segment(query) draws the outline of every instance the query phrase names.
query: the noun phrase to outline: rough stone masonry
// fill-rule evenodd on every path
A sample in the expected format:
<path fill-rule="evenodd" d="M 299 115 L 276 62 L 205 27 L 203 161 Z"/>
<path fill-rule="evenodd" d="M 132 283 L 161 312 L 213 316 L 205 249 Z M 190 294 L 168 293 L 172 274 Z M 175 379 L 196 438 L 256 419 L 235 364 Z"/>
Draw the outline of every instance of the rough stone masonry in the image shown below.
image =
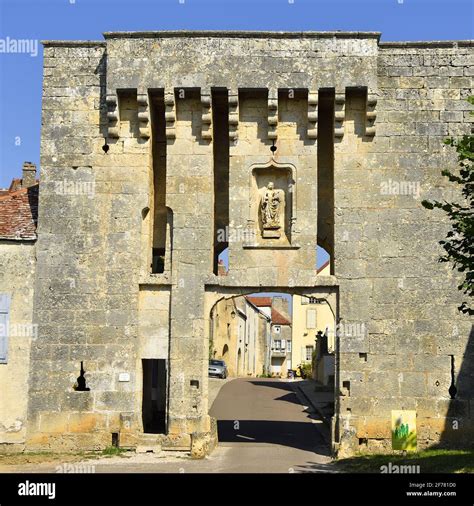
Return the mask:
<path fill-rule="evenodd" d="M 308 295 L 326 298 L 338 316 L 336 383 L 332 444 L 338 455 L 391 450 L 391 411 L 416 410 L 419 449 L 434 445 L 463 446 L 474 441 L 473 406 L 474 381 L 472 321 L 456 310 L 461 301 L 457 273 L 437 261 L 448 225 L 442 213 L 425 211 L 421 198 L 455 197 L 439 171 L 456 165 L 456 153 L 442 142 L 447 137 L 471 133 L 470 105 L 464 100 L 472 93 L 473 41 L 381 42 L 379 32 L 116 32 L 104 34 L 105 41 L 44 41 L 44 63 L 41 174 L 34 288 L 32 318 L 39 331 L 24 359 L 29 366 L 2 381 L 2 390 L 28 399 L 28 406 L 12 426 L 3 424 L 2 443 L 32 450 L 103 449 L 112 443 L 131 448 L 144 445 L 190 450 L 197 458 L 211 452 L 216 441 L 215 424 L 208 415 L 207 381 L 210 311 L 219 299 L 260 291 Z M 268 186 L 279 199 L 270 221 L 262 223 L 259 198 Z M 331 256 L 331 275 L 316 274 L 316 245 L 323 247 Z M 145 430 L 145 404 L 162 416 L 161 429 Z M 226 276 L 219 276 L 218 257 L 228 247 L 230 267 Z M 164 381 L 160 388 L 146 379 L 156 374 Z M 15 295 L 13 277 L 9 285 L 0 288 Z M 225 230 L 233 231 L 232 239 L 221 240 Z M 32 250 L 23 248 L 17 252 L 29 256 Z M 447 391 L 455 384 L 454 399 Z"/>

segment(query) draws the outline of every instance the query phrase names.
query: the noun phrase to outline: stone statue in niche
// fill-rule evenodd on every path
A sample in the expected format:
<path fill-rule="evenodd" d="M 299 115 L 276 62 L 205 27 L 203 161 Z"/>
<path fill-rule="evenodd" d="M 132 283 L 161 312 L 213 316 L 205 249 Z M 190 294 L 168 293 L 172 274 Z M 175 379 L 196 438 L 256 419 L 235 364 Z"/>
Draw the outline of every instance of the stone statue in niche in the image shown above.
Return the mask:
<path fill-rule="evenodd" d="M 260 203 L 260 207 L 262 227 L 262 238 L 280 238 L 282 227 L 281 220 L 284 219 L 283 213 L 285 196 L 283 190 L 275 189 L 273 182 L 269 182 L 264 190 L 263 190 Z"/>

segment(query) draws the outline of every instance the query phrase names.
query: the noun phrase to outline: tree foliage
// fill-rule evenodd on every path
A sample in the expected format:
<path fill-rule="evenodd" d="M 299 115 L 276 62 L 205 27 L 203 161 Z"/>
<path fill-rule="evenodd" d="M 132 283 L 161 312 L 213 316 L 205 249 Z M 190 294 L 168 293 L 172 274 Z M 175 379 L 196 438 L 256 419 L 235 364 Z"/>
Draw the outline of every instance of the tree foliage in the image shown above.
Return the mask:
<path fill-rule="evenodd" d="M 438 261 L 443 262 L 451 262 L 454 268 L 465 275 L 463 281 L 457 288 L 469 297 L 474 295 L 474 246 L 473 242 L 474 232 L 474 135 L 465 135 L 459 139 L 448 138 L 444 143 L 455 148 L 458 155 L 458 168 L 454 171 L 444 169 L 441 173 L 452 183 L 459 185 L 462 197 L 458 202 L 436 201 L 423 200 L 422 205 L 428 209 L 440 209 L 446 213 L 450 221 L 451 227 L 445 239 L 439 242 L 445 251 Z M 471 300 L 467 299 L 458 308 L 461 312 L 472 315 L 474 311 Z M 474 106 L 474 95 L 467 99 Z"/>

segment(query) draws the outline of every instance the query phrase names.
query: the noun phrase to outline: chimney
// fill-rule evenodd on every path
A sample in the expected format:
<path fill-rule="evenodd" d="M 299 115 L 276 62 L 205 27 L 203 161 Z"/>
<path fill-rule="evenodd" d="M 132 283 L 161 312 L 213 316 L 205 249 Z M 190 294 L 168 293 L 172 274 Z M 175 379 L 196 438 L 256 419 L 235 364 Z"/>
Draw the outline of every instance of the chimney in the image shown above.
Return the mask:
<path fill-rule="evenodd" d="M 22 181 L 22 188 L 28 188 L 36 184 L 36 165 L 30 162 L 23 162 Z"/>
<path fill-rule="evenodd" d="M 222 259 L 219 259 L 218 262 L 218 271 L 217 275 L 220 276 L 226 276 L 227 274 L 227 270 L 225 265 Z"/>
<path fill-rule="evenodd" d="M 291 321 L 291 319 L 289 313 L 289 303 L 288 299 L 280 296 L 274 296 L 272 300 L 272 307 L 277 310 L 280 314 L 286 318 Z"/>

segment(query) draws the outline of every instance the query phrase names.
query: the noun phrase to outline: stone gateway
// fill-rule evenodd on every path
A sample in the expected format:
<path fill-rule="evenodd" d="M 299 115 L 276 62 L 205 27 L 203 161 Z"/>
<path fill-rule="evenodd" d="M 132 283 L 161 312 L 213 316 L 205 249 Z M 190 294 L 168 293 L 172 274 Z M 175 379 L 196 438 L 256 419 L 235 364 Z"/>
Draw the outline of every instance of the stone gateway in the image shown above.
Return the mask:
<path fill-rule="evenodd" d="M 0 292 L 8 303 L 0 308 L 1 321 L 38 326 L 37 336 L 27 339 L 12 335 L 1 341 L 9 353 L 0 359 L 0 447 L 4 450 L 99 450 L 112 445 L 188 450 L 198 457 L 208 454 L 216 444 L 216 423 L 208 415 L 208 359 L 211 310 L 219 300 L 259 292 L 280 292 L 328 300 L 336 315 L 335 413 L 332 419 L 332 446 L 339 456 L 391 450 L 391 411 L 416 410 L 418 447 L 465 445 L 474 441 L 473 406 L 474 381 L 472 320 L 456 311 L 461 302 L 458 272 L 437 261 L 448 226 L 443 213 L 425 211 L 418 198 L 439 198 L 451 190 L 439 171 L 457 165 L 456 153 L 442 142 L 449 135 L 471 134 L 472 122 L 466 97 L 473 92 L 473 41 L 413 42 L 380 42 L 379 32 L 105 32 L 103 41 L 44 41 L 40 193 L 37 228 L 25 236 L 19 224 L 6 227 L 0 219 Z M 26 213 L 31 203 L 31 187 L 0 196 L 0 212 Z M 329 273 L 317 273 L 316 246 L 324 248 L 330 256 Z M 219 256 L 227 249 L 229 261 L 227 276 L 219 275 Z M 409 184 L 417 191 L 389 191 Z M 455 383 L 455 398 L 448 392 Z"/>

